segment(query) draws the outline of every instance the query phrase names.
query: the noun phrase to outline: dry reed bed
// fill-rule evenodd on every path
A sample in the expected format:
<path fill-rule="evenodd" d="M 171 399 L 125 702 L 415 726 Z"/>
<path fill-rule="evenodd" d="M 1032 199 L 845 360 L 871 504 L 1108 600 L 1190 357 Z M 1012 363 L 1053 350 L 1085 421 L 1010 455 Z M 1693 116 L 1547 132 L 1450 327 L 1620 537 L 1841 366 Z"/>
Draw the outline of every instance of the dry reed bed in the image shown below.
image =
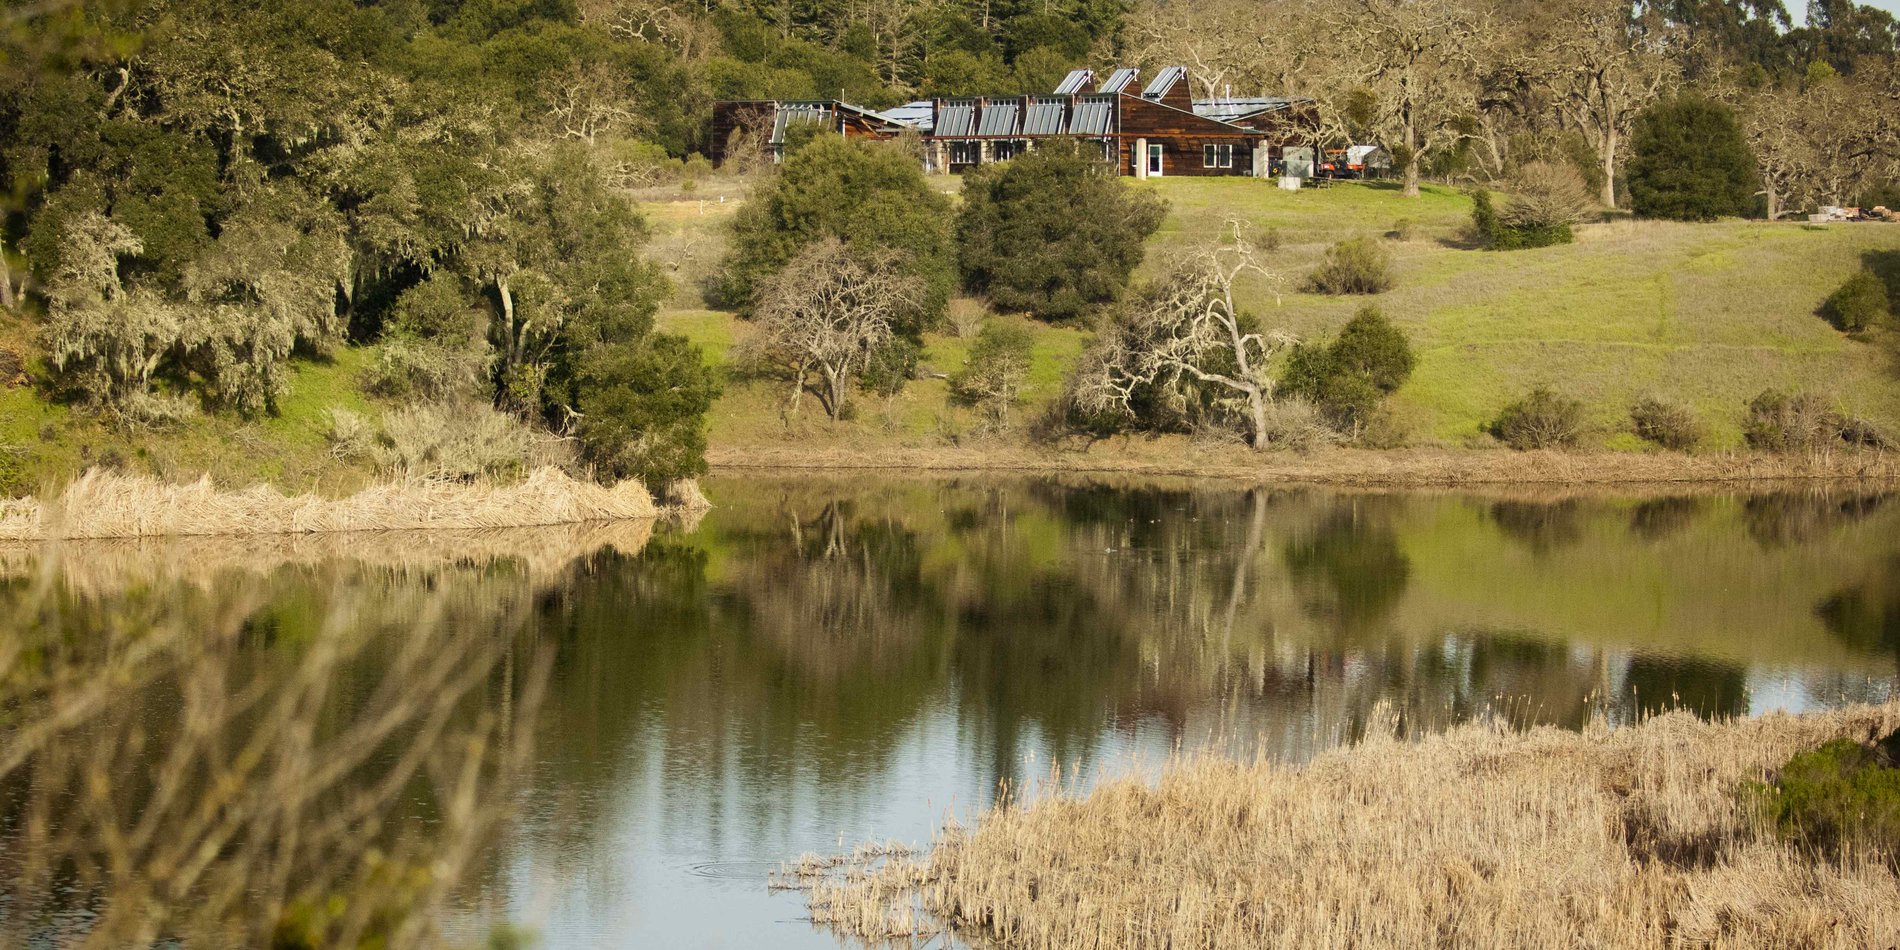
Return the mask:
<path fill-rule="evenodd" d="M 368 488 L 344 498 L 330 499 L 311 494 L 289 496 L 263 484 L 238 491 L 221 491 L 208 478 L 182 485 L 95 470 L 85 472 L 48 503 L 29 498 L 0 502 L 0 540 L 27 541 L 174 536 L 297 534 L 405 530 L 479 530 L 651 518 L 661 513 L 650 494 L 635 480 L 607 487 L 573 478 L 556 469 L 542 468 L 513 485 L 486 485 L 425 478 L 410 478 Z M 669 492 L 685 507 L 705 504 L 696 486 L 680 485 Z"/>
<path fill-rule="evenodd" d="M 1304 768 L 1203 759 L 1174 763 L 1153 786 L 1134 779 L 1111 781 L 1081 799 L 1055 796 L 990 811 L 971 832 L 950 824 L 923 859 L 896 857 L 842 875 L 816 875 L 809 898 L 814 919 L 871 942 L 918 937 L 946 926 L 982 944 L 1014 948 L 1417 947 L 1891 947 L 1900 941 L 1900 879 L 1882 862 L 1861 857 L 1834 863 L 1794 851 L 1761 831 L 1734 791 L 1795 753 L 1838 737 L 1864 738 L 1900 727 L 1900 703 L 1810 715 L 1779 715 L 1712 724 L 1678 712 L 1614 731 L 1598 725 L 1579 734 L 1546 727 L 1520 734 L 1474 724 L 1411 745 L 1384 737 L 1323 755 Z"/>

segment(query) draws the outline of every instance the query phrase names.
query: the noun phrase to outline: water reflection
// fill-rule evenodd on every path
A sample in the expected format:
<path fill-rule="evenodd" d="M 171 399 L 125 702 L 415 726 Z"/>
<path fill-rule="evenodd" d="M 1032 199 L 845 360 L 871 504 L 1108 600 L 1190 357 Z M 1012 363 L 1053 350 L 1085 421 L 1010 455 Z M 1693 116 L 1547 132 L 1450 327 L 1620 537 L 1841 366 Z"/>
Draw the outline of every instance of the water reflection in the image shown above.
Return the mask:
<path fill-rule="evenodd" d="M 345 859 L 352 879 L 285 862 L 279 906 L 381 880 L 361 871 L 373 848 L 384 865 L 463 864 L 425 896 L 448 940 L 473 943 L 501 916 L 528 924 L 548 946 L 835 946 L 831 937 L 799 923 L 799 900 L 763 892 L 764 871 L 778 861 L 873 836 L 923 840 L 946 811 L 983 807 L 1000 785 L 1036 783 L 1058 763 L 1080 780 L 1199 747 L 1301 760 L 1362 731 L 1375 710 L 1391 710 L 1412 733 L 1483 715 L 1575 726 L 1596 712 L 1621 721 L 1660 706 L 1724 715 L 1884 697 L 1900 667 L 1900 509 L 1871 494 L 1626 498 L 1380 494 L 1218 485 L 968 479 L 726 480 L 708 486 L 719 507 L 696 527 L 611 543 L 579 542 L 538 558 L 339 561 L 337 551 L 206 579 L 75 566 L 52 571 L 85 610 L 27 626 L 38 643 L 128 657 L 142 629 L 169 629 L 142 604 L 191 601 L 192 629 L 225 630 L 213 665 L 178 664 L 102 727 L 69 730 L 75 762 L 109 762 L 138 776 L 112 815 L 143 814 L 169 780 L 164 750 L 193 744 L 190 710 L 220 695 L 293 695 L 313 678 L 331 684 L 284 715 L 317 736 L 343 736 L 373 716 L 393 683 L 418 682 L 421 701 L 377 752 L 335 775 L 333 801 L 400 786 Z M 39 774 L 61 775 L 53 801 L 83 800 L 86 774 L 37 748 L 0 786 L 0 853 L 64 819 L 31 819 Z M 504 831 L 492 842 L 480 822 L 447 821 L 456 771 L 443 764 L 408 767 L 401 734 L 439 751 L 485 743 L 476 802 Z M 313 667 L 311 620 L 342 604 L 367 623 L 347 661 Z M 34 903 L 57 889 L 57 876 L 12 874 L 21 883 L 0 911 L 0 933 L 48 933 Z M 412 644 L 406 625 L 437 601 L 444 623 Z M 328 821 L 328 803 L 312 818 L 284 812 L 268 827 L 279 834 Z M 545 668 L 545 697 L 529 717 L 524 707 L 536 668 Z M 118 899 L 108 892 L 80 903 L 94 913 Z M 112 866 L 93 852 L 66 865 Z M 0 676 L 7 698 L 32 694 Z M 23 561 L 15 577 L 47 576 Z"/>

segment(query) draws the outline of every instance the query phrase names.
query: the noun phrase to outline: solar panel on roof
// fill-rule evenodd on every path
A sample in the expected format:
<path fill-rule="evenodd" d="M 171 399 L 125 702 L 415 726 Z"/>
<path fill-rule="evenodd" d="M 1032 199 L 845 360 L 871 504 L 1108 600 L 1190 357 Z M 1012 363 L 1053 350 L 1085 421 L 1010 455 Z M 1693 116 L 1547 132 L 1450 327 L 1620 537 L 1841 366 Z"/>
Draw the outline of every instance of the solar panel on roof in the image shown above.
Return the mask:
<path fill-rule="evenodd" d="M 984 136 L 1011 136 L 1017 134 L 1017 120 L 1020 106 L 1016 102 L 986 103 L 980 114 L 978 134 Z"/>
<path fill-rule="evenodd" d="M 1120 93 L 1134 81 L 1138 74 L 1138 69 L 1127 67 L 1116 69 L 1097 91 L 1103 93 Z"/>
<path fill-rule="evenodd" d="M 1065 102 L 1061 99 L 1032 98 L 1024 115 L 1022 126 L 1023 134 L 1033 136 L 1062 134 L 1065 108 Z"/>
<path fill-rule="evenodd" d="M 975 102 L 967 100 L 961 101 L 948 101 L 939 109 L 934 134 L 939 137 L 969 136 L 974 134 L 975 116 Z"/>
<path fill-rule="evenodd" d="M 783 145 L 786 140 L 786 132 L 789 126 L 796 124 L 820 123 L 826 120 L 830 113 L 829 108 L 815 105 L 787 104 L 777 109 L 774 119 L 773 131 L 769 141 L 770 145 Z"/>
<path fill-rule="evenodd" d="M 1085 97 L 1077 100 L 1069 128 L 1070 134 L 1090 136 L 1099 136 L 1108 134 L 1111 126 L 1114 101 L 1112 97 Z"/>
<path fill-rule="evenodd" d="M 1157 99 L 1165 95 L 1174 84 L 1178 80 L 1185 76 L 1186 72 L 1185 67 L 1171 66 L 1166 68 L 1151 81 L 1142 91 L 1142 96 L 1146 98 Z"/>
<path fill-rule="evenodd" d="M 1055 94 L 1064 95 L 1075 94 L 1081 92 L 1093 77 L 1093 71 L 1088 69 L 1078 69 L 1069 72 L 1055 90 Z"/>

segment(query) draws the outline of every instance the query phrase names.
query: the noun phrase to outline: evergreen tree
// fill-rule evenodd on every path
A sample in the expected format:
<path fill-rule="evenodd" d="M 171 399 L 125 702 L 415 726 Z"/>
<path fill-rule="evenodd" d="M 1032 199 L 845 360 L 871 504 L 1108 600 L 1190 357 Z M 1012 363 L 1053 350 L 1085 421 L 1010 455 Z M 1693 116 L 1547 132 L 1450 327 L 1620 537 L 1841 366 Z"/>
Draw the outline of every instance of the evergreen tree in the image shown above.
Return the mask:
<path fill-rule="evenodd" d="M 1161 225 L 1166 205 L 1151 192 L 1128 187 L 1116 178 L 1113 168 L 1069 141 L 1051 141 L 1009 162 L 982 168 L 967 176 L 957 230 L 960 264 L 966 290 L 987 296 L 1001 309 L 1028 312 L 1047 320 L 1072 319 L 1119 297 L 1143 254 L 1143 242 Z"/>
<path fill-rule="evenodd" d="M 1705 221 L 1746 212 L 1754 190 L 1755 163 L 1733 111 L 1720 103 L 1691 94 L 1657 104 L 1639 119 L 1632 140 L 1632 156 L 1627 173 L 1633 210 L 1640 216 L 1678 220 Z"/>

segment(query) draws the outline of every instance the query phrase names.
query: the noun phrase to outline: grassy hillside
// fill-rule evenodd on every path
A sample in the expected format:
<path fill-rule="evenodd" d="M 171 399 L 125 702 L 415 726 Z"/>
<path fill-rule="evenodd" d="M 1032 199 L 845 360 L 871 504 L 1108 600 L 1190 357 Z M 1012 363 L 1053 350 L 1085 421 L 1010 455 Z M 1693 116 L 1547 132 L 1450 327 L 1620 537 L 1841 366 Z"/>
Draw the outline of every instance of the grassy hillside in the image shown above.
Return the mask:
<path fill-rule="evenodd" d="M 1704 417 L 1715 448 L 1740 445 L 1740 409 L 1767 387 L 1812 389 L 1833 395 L 1848 410 L 1900 432 L 1900 368 L 1881 339 L 1850 339 L 1816 316 L 1815 309 L 1870 253 L 1900 253 L 1900 226 L 1838 225 L 1824 228 L 1736 221 L 1702 225 L 1627 221 L 1585 226 L 1573 246 L 1503 253 L 1468 250 L 1461 241 L 1470 203 L 1456 191 L 1437 187 L 1410 201 L 1389 186 L 1352 184 L 1288 194 L 1252 179 L 1169 179 L 1145 183 L 1169 201 L 1170 212 L 1143 268 L 1152 273 L 1171 252 L 1215 238 L 1230 215 L 1279 233 L 1278 280 L 1245 285 L 1245 301 L 1264 317 L 1306 337 L 1326 338 L 1366 303 L 1376 303 L 1409 334 L 1420 357 L 1416 375 L 1391 401 L 1409 443 L 1457 447 L 1490 443 L 1482 428 L 1506 404 L 1534 385 L 1547 384 L 1585 401 L 1598 447 L 1640 449 L 1626 430 L 1628 405 L 1644 393 L 1670 397 L 1691 405 Z M 734 382 L 714 413 L 713 443 L 725 447 L 790 441 L 853 445 L 894 440 L 910 446 L 962 442 L 977 429 L 975 415 L 949 405 L 943 381 L 926 378 L 893 400 L 865 404 L 858 420 L 836 427 L 812 418 L 781 420 L 784 393 L 764 383 Z M 696 286 L 719 258 L 722 228 L 740 199 L 732 190 L 646 204 L 657 235 L 654 247 L 681 285 L 664 323 L 705 345 L 719 363 L 749 328 L 729 315 L 704 310 Z M 1377 298 L 1338 298 L 1299 293 L 1300 282 L 1333 241 L 1364 234 L 1382 235 L 1394 256 L 1399 283 Z M 1069 363 L 1087 340 L 1084 328 L 1039 326 L 1032 404 L 1054 398 Z M 947 331 L 929 337 L 925 365 L 944 374 L 961 367 L 967 343 Z"/>
<path fill-rule="evenodd" d="M 338 461 L 330 452 L 328 410 L 334 407 L 367 412 L 373 407 L 356 384 L 370 351 L 341 347 L 330 359 L 294 361 L 288 395 L 280 402 L 278 415 L 247 420 L 227 415 L 200 414 L 187 423 L 160 431 L 115 429 L 64 404 L 47 400 L 37 388 L 0 379 L 0 496 L 38 492 L 43 481 L 65 479 L 90 465 L 101 464 L 173 478 L 213 472 L 222 484 L 242 485 L 265 481 L 291 488 L 337 491 L 359 487 L 372 474 L 367 468 Z M 31 331 L 24 323 L 0 315 L 0 346 L 32 359 L 38 357 Z"/>

